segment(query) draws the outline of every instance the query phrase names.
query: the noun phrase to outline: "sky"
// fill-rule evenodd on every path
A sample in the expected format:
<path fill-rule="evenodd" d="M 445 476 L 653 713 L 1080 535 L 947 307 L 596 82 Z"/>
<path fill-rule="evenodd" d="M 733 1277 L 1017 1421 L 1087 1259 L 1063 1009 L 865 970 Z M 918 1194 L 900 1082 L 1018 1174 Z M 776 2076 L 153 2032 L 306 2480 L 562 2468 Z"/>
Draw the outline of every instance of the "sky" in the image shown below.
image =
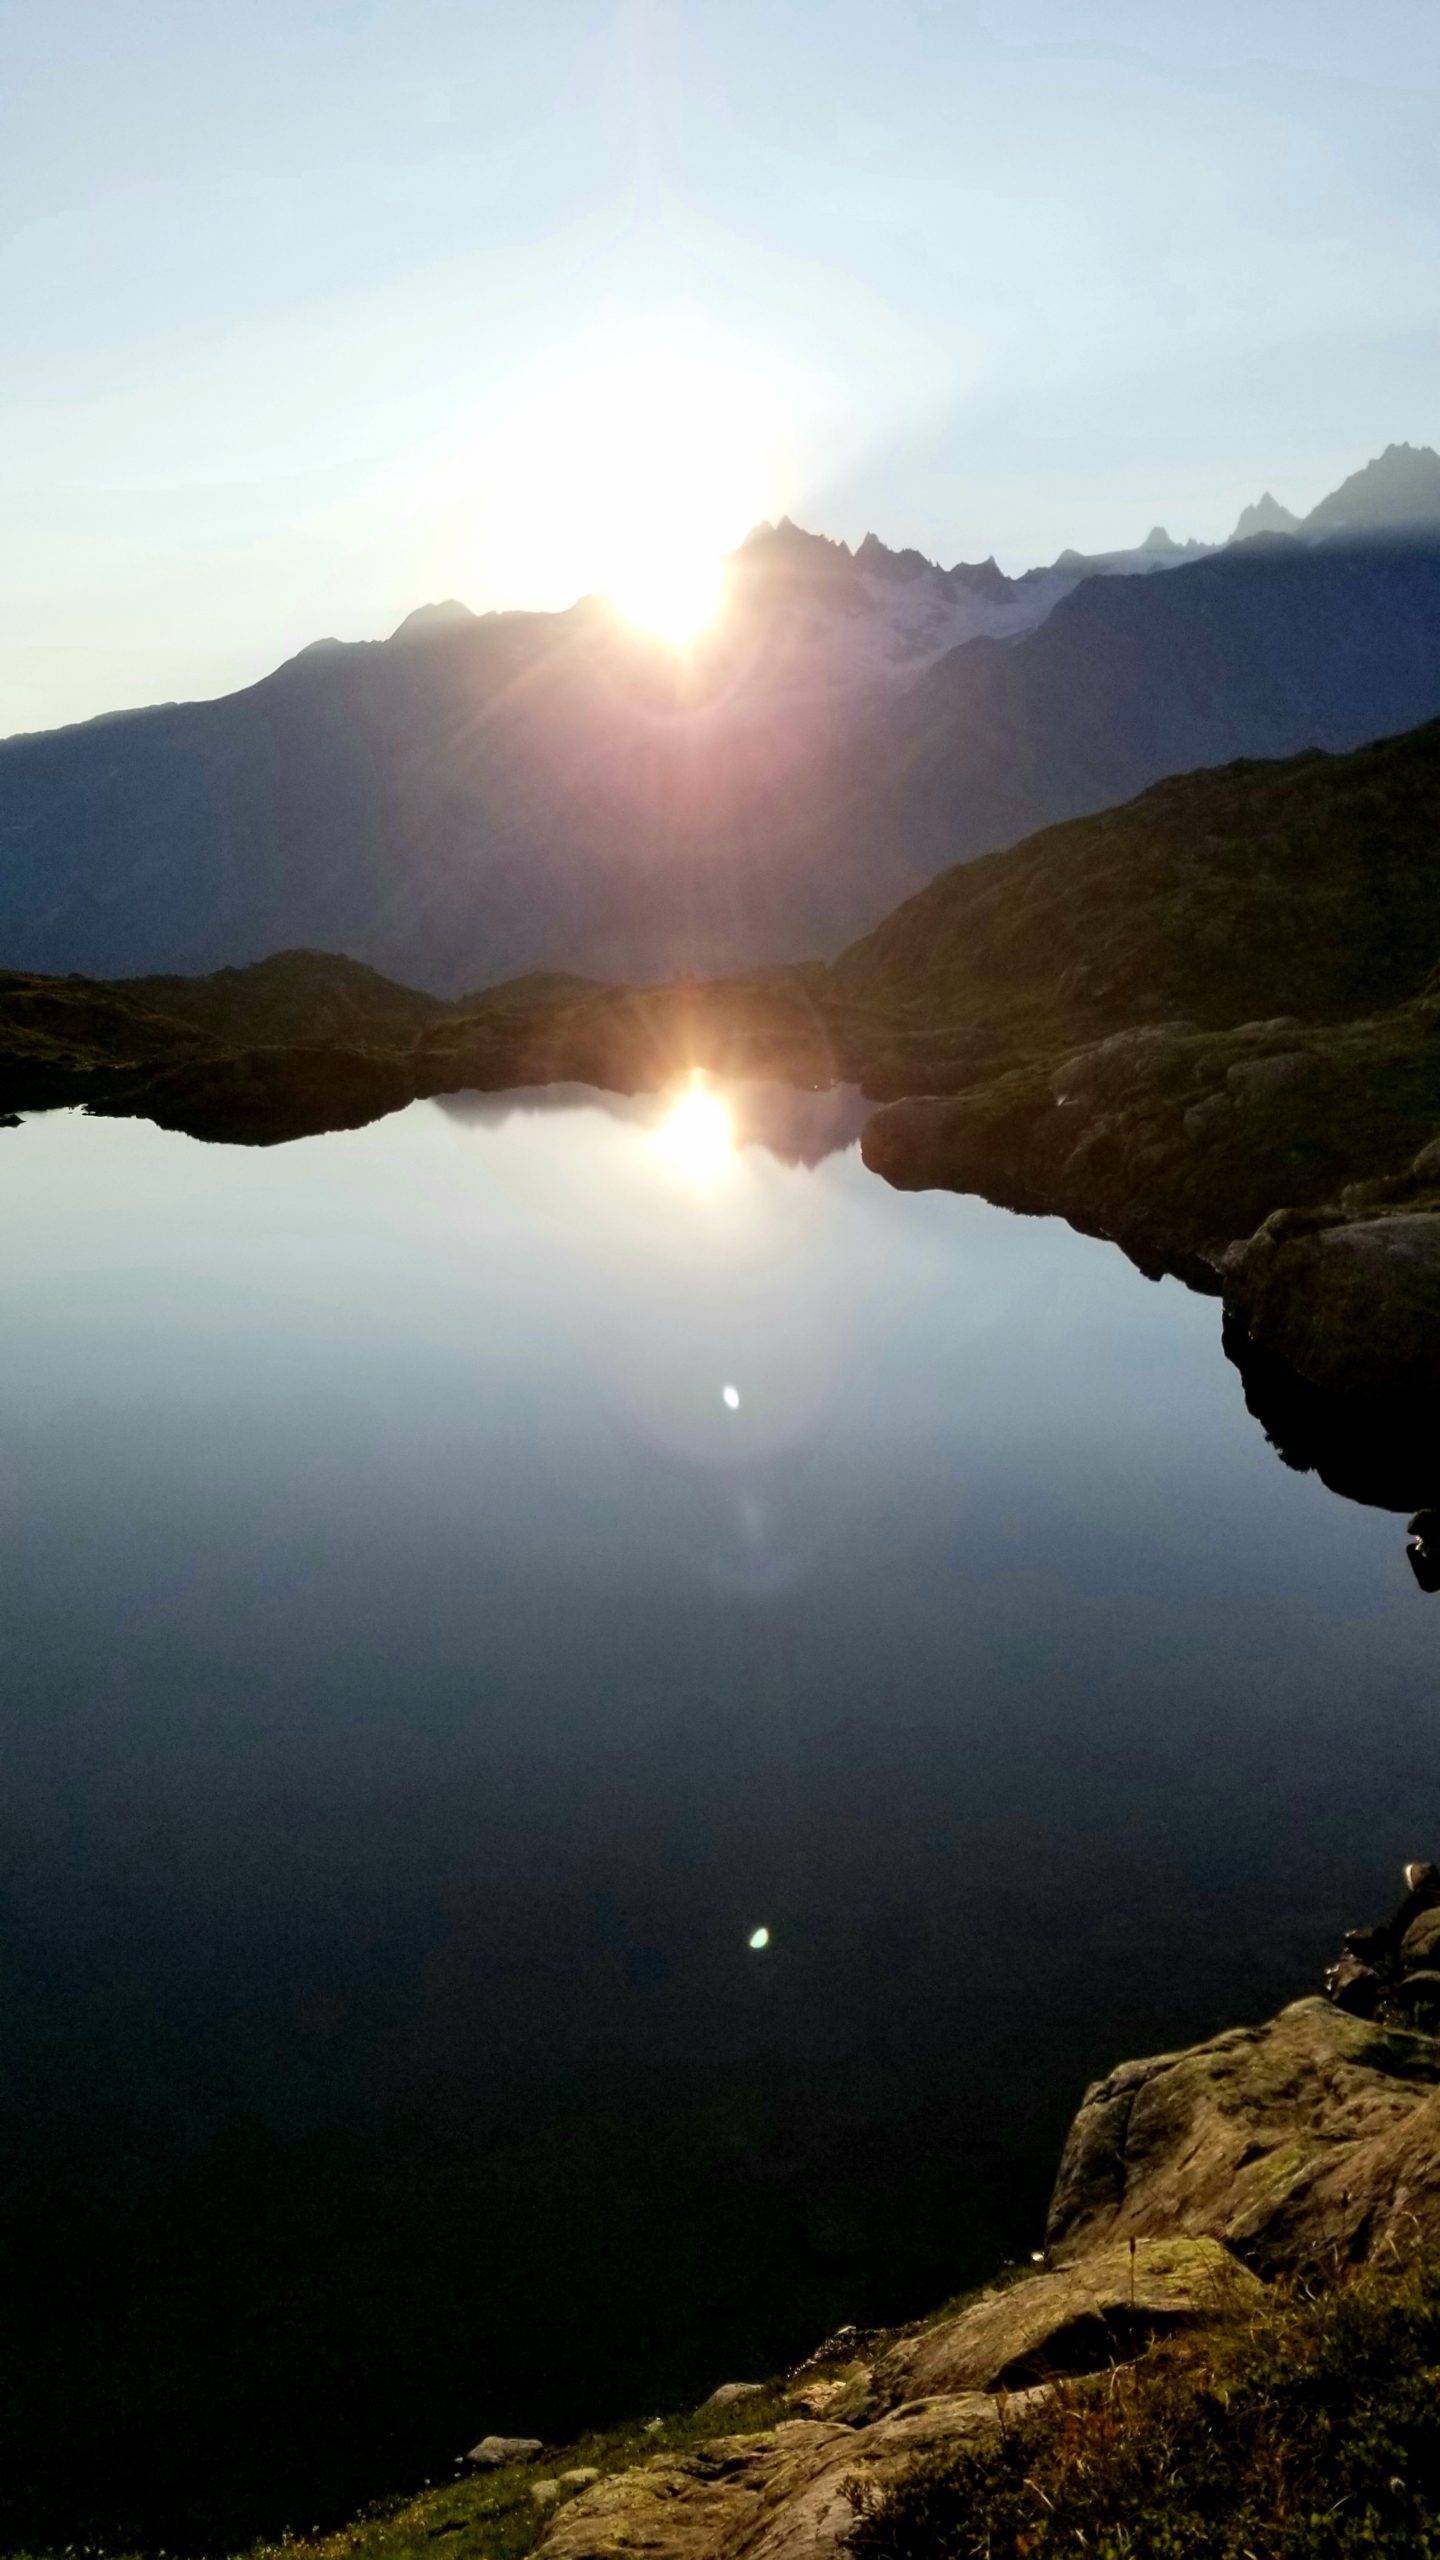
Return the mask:
<path fill-rule="evenodd" d="M 0 734 L 244 685 L 316 636 L 378 637 L 427 598 L 555 607 L 610 581 L 638 524 L 685 525 L 721 547 L 778 512 L 854 543 L 869 529 L 948 561 L 996 553 L 1007 568 L 1138 539 L 1159 519 L 1177 536 L 1221 537 L 1264 486 L 1301 510 L 1390 440 L 1440 442 L 1440 9 L 1423 0 L 833 0 L 245 0 L 0 0 Z"/>

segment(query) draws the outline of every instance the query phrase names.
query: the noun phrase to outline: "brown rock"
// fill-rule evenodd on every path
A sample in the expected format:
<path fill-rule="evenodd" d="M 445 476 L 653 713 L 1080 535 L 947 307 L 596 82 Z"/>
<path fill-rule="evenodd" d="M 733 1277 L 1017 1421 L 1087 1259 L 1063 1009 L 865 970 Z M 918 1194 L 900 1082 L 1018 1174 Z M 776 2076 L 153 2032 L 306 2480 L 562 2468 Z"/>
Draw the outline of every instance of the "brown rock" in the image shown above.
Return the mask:
<path fill-rule="evenodd" d="M 1263 2291 L 1256 2278 L 1214 2239 L 1184 2237 L 1144 2240 L 1095 2250 L 1079 2263 L 1023 2279 L 900 2341 L 837 2411 L 855 2416 L 938 2395 L 1022 2390 L 1063 2375 L 1100 2371 L 1128 2358 L 1159 2335 L 1214 2319 Z"/>
<path fill-rule="evenodd" d="M 857 2480 L 883 2485 L 912 2454 L 973 2437 L 1041 2396 L 1047 2376 L 1101 2370 L 1160 2334 L 1216 2316 L 1261 2294 L 1257 2280 L 1214 2241 L 1183 2239 L 1109 2248 L 1079 2267 L 1029 2277 L 924 2330 L 903 2335 L 872 2377 L 809 2383 L 806 2394 L 836 2394 L 824 2412 L 747 2435 L 724 2437 L 683 2456 L 659 2456 L 635 2470 L 601 2479 L 557 2512 L 544 2537 L 545 2560 L 770 2560 L 827 2560 L 854 2521 L 849 2485 Z M 858 2398 L 865 2425 L 837 2425 L 832 2415 L 846 2393 Z"/>
<path fill-rule="evenodd" d="M 1407 1972 L 1430 1969 L 1440 1962 L 1440 1909 L 1432 1906 L 1411 1921 L 1400 1942 L 1399 1957 L 1402 1968 Z"/>
<path fill-rule="evenodd" d="M 834 2377 L 829 2379 L 818 2378 L 800 2383 L 789 2395 L 790 2405 L 797 2414 L 814 2418 L 824 2418 L 844 2414 L 837 2404 L 848 2402 L 855 2388 L 854 2378 Z"/>
<path fill-rule="evenodd" d="M 753 2435 L 721 2438 L 682 2460 L 661 2457 L 639 2469 L 606 2477 L 559 2510 L 540 2543 L 547 2560 L 742 2560 L 828 2560 L 855 2521 L 848 2484 L 861 2479 L 883 2484 L 914 2454 L 984 2432 L 998 2422 L 998 2403 L 986 2394 L 964 2394 L 908 2406 L 861 2430 L 797 2419 Z M 1011 2408 L 1029 2405 L 1025 2394 Z"/>
<path fill-rule="evenodd" d="M 1234 2030 L 1186 2052 L 1125 2064 L 1089 2091 L 1065 2146 L 1050 2213 L 1049 2244 L 1069 2260 L 1109 2239 L 1182 2234 L 1214 2236 L 1264 2272 L 1339 2256 L 1361 2257 L 1403 2226 L 1407 2245 L 1440 2227 L 1440 2040 L 1348 2016 L 1320 1997 L 1295 2003 L 1263 2027 Z"/>
<path fill-rule="evenodd" d="M 1292 1237 L 1273 1216 L 1246 1242 L 1232 1247 L 1222 1262 L 1226 1302 L 1256 1343 L 1282 1358 L 1310 1384 L 1342 1393 L 1378 1387 L 1425 1394 L 1440 1391 L 1440 1213 L 1417 1211 L 1365 1217 Z"/>
<path fill-rule="evenodd" d="M 1326 1978 L 1327 1995 L 1336 2007 L 1362 2017 L 1372 2017 L 1378 2008 L 1383 1988 L 1381 1977 L 1372 1966 L 1353 1954 L 1348 1954 L 1328 1970 Z"/>

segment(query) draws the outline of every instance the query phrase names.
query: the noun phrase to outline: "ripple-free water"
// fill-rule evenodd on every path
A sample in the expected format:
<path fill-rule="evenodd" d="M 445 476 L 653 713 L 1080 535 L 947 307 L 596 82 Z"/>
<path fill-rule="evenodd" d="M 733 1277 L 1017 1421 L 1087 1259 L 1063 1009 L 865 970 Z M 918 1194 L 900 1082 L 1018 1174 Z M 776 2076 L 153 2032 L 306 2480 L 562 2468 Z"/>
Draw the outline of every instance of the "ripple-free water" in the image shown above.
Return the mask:
<path fill-rule="evenodd" d="M 708 1171 L 656 1143 L 656 1106 L 564 1097 L 562 1107 L 423 1103 L 367 1129 L 254 1152 L 66 1113 L 0 1135 L 1 1997 L 9 2346 L 0 2458 L 26 2520 L 220 2537 L 336 2512 L 443 2465 L 486 2429 L 547 2433 L 777 2367 L 839 2321 L 912 2314 L 1037 2242 L 1059 2139 L 1087 2078 L 1125 2055 L 1182 2042 L 1312 1987 L 1344 1921 L 1384 1904 L 1401 1860 L 1440 1849 L 1437 1611 L 1411 1580 L 1397 1523 L 1284 1468 L 1246 1412 L 1212 1302 L 1143 1279 L 1112 1247 L 957 1196 L 894 1194 L 843 1150 L 844 1102 L 791 1102 L 790 1164 L 756 1144 Z M 780 1145 L 788 1127 L 773 1094 L 745 1107 Z"/>

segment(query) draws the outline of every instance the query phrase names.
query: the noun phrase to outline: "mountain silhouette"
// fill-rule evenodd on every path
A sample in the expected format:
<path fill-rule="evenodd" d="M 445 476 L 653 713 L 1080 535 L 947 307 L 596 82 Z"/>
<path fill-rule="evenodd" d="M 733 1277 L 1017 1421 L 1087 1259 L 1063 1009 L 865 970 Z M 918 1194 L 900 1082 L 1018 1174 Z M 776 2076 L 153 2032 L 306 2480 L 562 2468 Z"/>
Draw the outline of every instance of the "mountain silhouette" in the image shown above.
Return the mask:
<path fill-rule="evenodd" d="M 990 561 L 948 569 L 870 537 L 855 551 L 788 522 L 758 527 L 730 561 L 727 611 L 702 646 L 680 659 L 591 598 L 562 613 L 473 614 L 454 601 L 421 607 L 384 643 L 316 643 L 252 687 L 217 701 L 164 706 L 0 744 L 0 967 L 105 976 L 216 969 L 295 945 L 336 950 L 442 994 L 549 967 L 631 980 L 828 956 L 948 864 L 1122 799 L 1169 773 L 1241 757 L 1354 746 L 1440 713 L 1440 533 L 1404 531 L 1440 474 L 1440 458 L 1396 446 L 1317 508 L 1301 534 L 1204 554 L 1171 546 L 1008 578 Z"/>
<path fill-rule="evenodd" d="M 1422 527 L 1440 532 L 1440 456 L 1432 448 L 1393 444 L 1327 495 L 1304 520 L 1303 530 L 1308 534 L 1359 536 L 1407 532 Z"/>
<path fill-rule="evenodd" d="M 1239 542 L 1262 535 L 1295 533 L 1300 529 L 1301 519 L 1281 503 L 1267 490 L 1260 499 L 1242 509 L 1231 538 L 1231 542 Z"/>

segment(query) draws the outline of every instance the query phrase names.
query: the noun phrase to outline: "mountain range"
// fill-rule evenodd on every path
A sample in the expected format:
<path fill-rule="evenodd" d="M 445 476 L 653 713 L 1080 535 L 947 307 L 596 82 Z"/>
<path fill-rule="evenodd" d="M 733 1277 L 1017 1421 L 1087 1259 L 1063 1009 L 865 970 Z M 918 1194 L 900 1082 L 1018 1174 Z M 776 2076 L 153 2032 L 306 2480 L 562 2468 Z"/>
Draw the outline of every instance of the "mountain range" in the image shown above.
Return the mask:
<path fill-rule="evenodd" d="M 325 946 L 444 995 L 532 970 L 558 968 L 633 980 L 830 956 L 945 866 L 1122 799 L 1169 773 L 1241 757 L 1348 748 L 1440 714 L 1440 455 L 1395 445 L 1298 520 L 1266 493 L 1220 548 L 1174 542 L 1161 526 L 1131 552 L 1078 555 L 1010 579 L 990 560 L 945 568 L 869 536 L 854 550 L 783 521 L 759 527 L 730 561 L 727 607 L 704 641 L 679 657 L 589 598 L 565 612 L 473 614 L 456 601 L 419 608 L 383 643 L 316 642 L 254 686 L 216 701 L 159 706 L 0 744 L 0 965 L 105 976 L 216 969 L 295 945 Z"/>

